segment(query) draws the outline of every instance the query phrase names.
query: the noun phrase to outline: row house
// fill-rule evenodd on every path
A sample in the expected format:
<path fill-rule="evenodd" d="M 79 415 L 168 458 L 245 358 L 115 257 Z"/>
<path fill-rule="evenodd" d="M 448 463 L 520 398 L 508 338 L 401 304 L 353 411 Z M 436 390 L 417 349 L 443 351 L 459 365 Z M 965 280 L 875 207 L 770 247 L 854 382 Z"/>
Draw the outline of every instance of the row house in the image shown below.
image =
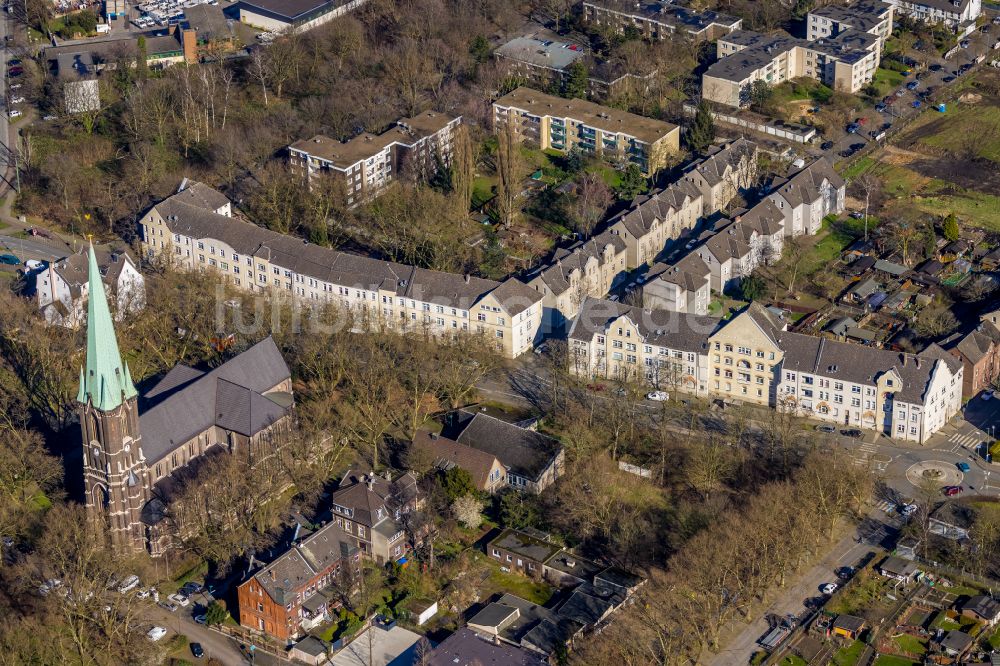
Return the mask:
<path fill-rule="evenodd" d="M 943 343 L 950 354 L 962 362 L 964 370 L 963 398 L 968 399 L 985 390 L 991 389 L 1000 376 L 1000 309 L 980 316 L 980 323 L 976 329 L 967 334 L 954 336 Z"/>
<path fill-rule="evenodd" d="M 751 302 L 749 306 L 708 338 L 709 393 L 730 400 L 737 400 L 764 406 L 774 406 L 776 402 L 776 385 L 784 352 L 780 344 L 780 334 L 785 326 L 775 314 L 757 302 Z"/>
<path fill-rule="evenodd" d="M 922 443 L 960 411 L 962 402 L 962 363 L 934 344 L 918 354 L 892 351 L 783 331 L 780 342 L 785 351 L 778 388 L 778 407 L 835 424 L 875 430 L 897 439 Z"/>
<path fill-rule="evenodd" d="M 334 522 L 343 532 L 352 545 L 364 555 L 380 564 L 399 561 L 409 551 L 403 522 L 405 515 L 418 508 L 421 502 L 418 494 L 416 476 L 411 472 L 407 472 L 392 480 L 387 471 L 385 476 L 347 472 L 331 496 L 331 506 Z"/>
<path fill-rule="evenodd" d="M 725 209 L 735 197 L 753 186 L 758 178 L 758 148 L 754 142 L 741 138 L 719 146 L 713 146 L 705 157 L 695 162 L 685 170 L 681 180 L 694 186 L 703 195 L 705 215 L 709 215 L 717 211 Z"/>
<path fill-rule="evenodd" d="M 356 572 L 360 557 L 359 551 L 335 523 L 327 523 L 311 534 L 303 535 L 299 526 L 291 547 L 266 565 L 258 567 L 256 559 L 251 558 L 251 574 L 237 587 L 238 619 L 241 626 L 256 632 L 267 634 L 281 641 L 289 642 L 329 620 L 340 606 L 338 588 L 349 582 Z"/>
<path fill-rule="evenodd" d="M 775 181 L 772 185 L 768 197 L 785 215 L 785 236 L 793 236 L 818 233 L 824 218 L 828 215 L 841 213 L 846 207 L 846 182 L 834 169 L 830 161 L 825 158 L 819 158 L 784 178 Z"/>
<path fill-rule="evenodd" d="M 644 175 L 651 176 L 667 166 L 669 158 L 680 153 L 679 141 L 680 129 L 674 124 L 634 114 L 585 100 L 560 98 L 526 87 L 519 87 L 493 102 L 494 126 L 498 129 L 511 126 L 517 138 L 533 143 L 540 148 L 568 152 L 575 149 L 590 154 L 600 155 L 609 160 L 637 165 Z"/>
<path fill-rule="evenodd" d="M 694 228 L 705 213 L 702 195 L 688 183 L 680 181 L 650 195 L 637 197 L 628 209 L 608 220 L 607 227 L 610 232 L 619 236 L 626 244 L 626 265 L 629 270 L 652 263 L 670 242 L 676 239 L 686 231 Z"/>
<path fill-rule="evenodd" d="M 583 17 L 586 22 L 621 34 L 634 30 L 648 40 L 655 41 L 674 38 L 678 35 L 696 42 L 711 41 L 741 28 L 742 19 L 713 11 L 698 12 L 690 8 L 663 1 L 643 2 L 630 2 L 626 0 L 586 0 L 583 4 Z"/>
<path fill-rule="evenodd" d="M 605 231 L 587 240 L 578 242 L 568 248 L 559 248 L 550 262 L 529 276 L 528 285 L 537 291 L 542 300 L 542 323 L 544 331 L 553 333 L 565 331 L 569 323 L 576 315 L 584 299 L 589 296 L 603 297 L 628 271 L 626 242 L 621 236 L 610 231 Z"/>
<path fill-rule="evenodd" d="M 735 216 L 734 220 L 717 231 L 700 247 L 694 250 L 709 269 L 712 289 L 721 293 L 739 285 L 740 281 L 751 274 L 758 266 L 771 263 L 780 257 L 783 246 L 784 229 L 782 212 L 768 200 L 764 200 L 745 213 Z"/>
<path fill-rule="evenodd" d="M 707 395 L 709 374 L 707 358 L 708 337 L 722 325 L 721 319 L 663 310 L 644 309 L 610 301 L 588 298 L 568 334 L 570 371 L 579 376 L 610 378 L 628 381 L 646 381 L 657 389 L 678 390 L 703 395 Z"/>
<path fill-rule="evenodd" d="M 647 275 L 647 280 L 642 288 L 643 307 L 647 308 L 668 310 L 699 315 L 707 315 L 711 296 L 711 270 L 701 257 L 694 253 L 689 253 L 672 265 L 654 264 Z"/>
<path fill-rule="evenodd" d="M 152 207 L 140 220 L 141 244 L 146 259 L 161 261 L 183 269 L 213 272 L 237 287 L 256 293 L 285 294 L 309 306 L 335 305 L 361 323 L 372 323 L 404 331 L 428 331 L 436 335 L 478 334 L 487 339 L 505 356 L 511 359 L 531 349 L 540 338 L 542 321 L 542 296 L 526 284 L 512 277 L 502 282 L 434 271 L 331 250 L 233 218 L 229 202 L 219 192 L 204 197 L 204 188 L 188 187 Z"/>
<path fill-rule="evenodd" d="M 894 7 L 896 15 L 906 15 L 914 19 L 932 23 L 943 23 L 953 28 L 958 26 L 975 22 L 982 12 L 982 0 L 886 0 L 886 2 Z"/>
<path fill-rule="evenodd" d="M 454 134 L 462 118 L 432 111 L 428 111 L 414 117 L 397 120 L 391 128 L 380 134 L 363 133 L 345 142 L 322 135 L 293 143 L 287 148 L 290 169 L 311 183 L 318 177 L 332 177 L 342 184 L 347 205 L 354 206 L 378 194 L 404 171 L 417 178 L 428 179 L 440 165 L 447 167 L 451 161 Z"/>
<path fill-rule="evenodd" d="M 934 344 L 918 354 L 901 353 L 785 331 L 785 323 L 771 311 L 755 302 L 728 321 L 661 310 L 644 310 L 590 298 L 571 329 L 568 348 L 570 372 L 583 377 L 611 377 L 648 382 L 652 386 L 765 406 L 836 424 L 873 430 L 897 439 L 923 443 L 961 410 L 963 363 Z M 660 360 L 674 364 L 660 367 Z"/>

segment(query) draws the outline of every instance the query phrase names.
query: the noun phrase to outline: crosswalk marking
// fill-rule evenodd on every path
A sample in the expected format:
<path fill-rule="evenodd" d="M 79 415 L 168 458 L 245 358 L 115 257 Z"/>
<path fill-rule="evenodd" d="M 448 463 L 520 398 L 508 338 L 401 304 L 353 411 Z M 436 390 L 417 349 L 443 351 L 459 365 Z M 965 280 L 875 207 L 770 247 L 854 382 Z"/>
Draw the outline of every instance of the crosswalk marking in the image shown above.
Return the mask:
<path fill-rule="evenodd" d="M 953 452 L 963 447 L 967 448 L 980 442 L 980 438 L 974 435 L 955 433 L 948 438 L 948 441 L 954 444 L 952 450 Z"/>

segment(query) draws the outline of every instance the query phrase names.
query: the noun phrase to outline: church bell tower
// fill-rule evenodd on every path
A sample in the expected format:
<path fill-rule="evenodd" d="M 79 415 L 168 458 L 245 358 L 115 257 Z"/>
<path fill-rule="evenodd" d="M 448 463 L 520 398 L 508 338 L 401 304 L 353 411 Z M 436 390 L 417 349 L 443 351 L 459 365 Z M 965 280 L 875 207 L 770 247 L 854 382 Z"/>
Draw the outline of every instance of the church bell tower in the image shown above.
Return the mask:
<path fill-rule="evenodd" d="M 150 497 L 150 479 L 142 451 L 136 390 L 127 364 L 122 361 L 102 280 L 92 243 L 89 249 L 87 339 L 86 367 L 81 369 L 80 384 L 77 399 L 82 436 L 84 485 L 87 514 L 99 529 L 108 534 L 113 548 L 120 552 L 135 552 L 147 549 L 146 528 L 140 518 L 141 510 Z"/>

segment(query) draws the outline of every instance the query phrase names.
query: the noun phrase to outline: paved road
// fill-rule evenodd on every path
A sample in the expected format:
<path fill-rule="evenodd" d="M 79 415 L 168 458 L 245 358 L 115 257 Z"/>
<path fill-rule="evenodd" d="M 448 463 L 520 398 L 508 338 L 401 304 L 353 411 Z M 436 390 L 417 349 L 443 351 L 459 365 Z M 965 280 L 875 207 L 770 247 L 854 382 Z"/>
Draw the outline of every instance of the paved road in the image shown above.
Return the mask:
<path fill-rule="evenodd" d="M 819 589 L 824 584 L 838 581 L 833 571 L 844 566 L 853 566 L 874 548 L 868 541 L 860 544 L 856 542 L 856 535 L 852 534 L 835 544 L 823 560 L 807 572 L 796 582 L 784 590 L 780 598 L 771 605 L 766 613 L 747 626 L 728 643 L 727 647 L 707 662 L 711 666 L 730 666 L 748 664 L 754 653 L 760 650 L 755 643 L 771 628 L 766 618 L 769 614 L 784 616 L 791 614 L 800 617 L 807 612 L 804 601 L 809 598 L 820 596 Z"/>
<path fill-rule="evenodd" d="M 23 261 L 27 259 L 52 260 L 63 257 L 70 253 L 72 249 L 68 244 L 60 240 L 37 237 L 20 238 L 14 236 L 0 235 L 0 247 L 6 252 L 10 252 L 17 255 Z"/>
<path fill-rule="evenodd" d="M 183 634 L 192 642 L 200 643 L 205 652 L 205 659 L 214 657 L 227 666 L 241 666 L 252 663 L 256 666 L 275 666 L 289 663 L 259 650 L 255 652 L 254 659 L 251 661 L 235 639 L 209 629 L 194 622 L 192 618 L 192 607 L 180 608 L 173 614 L 159 606 L 151 605 L 147 613 L 147 617 L 151 625 L 159 625 L 168 629 L 168 635 L 162 640 L 167 641 L 175 634 Z M 194 659 L 188 654 L 189 661 Z"/>

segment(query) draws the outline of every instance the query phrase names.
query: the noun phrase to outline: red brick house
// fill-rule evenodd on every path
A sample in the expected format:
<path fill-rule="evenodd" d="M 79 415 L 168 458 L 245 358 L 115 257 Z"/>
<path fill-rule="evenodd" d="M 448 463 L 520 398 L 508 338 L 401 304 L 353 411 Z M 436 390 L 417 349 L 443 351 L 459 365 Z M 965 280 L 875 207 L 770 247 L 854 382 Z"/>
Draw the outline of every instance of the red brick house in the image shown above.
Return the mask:
<path fill-rule="evenodd" d="M 949 345 L 948 352 L 963 362 L 963 398 L 968 399 L 991 387 L 993 383 L 1000 375 L 1000 310 L 981 315 L 980 325 L 973 331 L 959 338 Z"/>
<path fill-rule="evenodd" d="M 295 541 L 291 547 L 271 563 L 256 570 L 238 588 L 238 615 L 241 626 L 267 634 L 284 641 L 290 641 L 323 622 L 339 606 L 338 595 L 330 589 L 335 585 L 346 567 L 356 565 L 361 556 L 357 548 L 335 523 L 329 523 L 310 535 Z"/>

